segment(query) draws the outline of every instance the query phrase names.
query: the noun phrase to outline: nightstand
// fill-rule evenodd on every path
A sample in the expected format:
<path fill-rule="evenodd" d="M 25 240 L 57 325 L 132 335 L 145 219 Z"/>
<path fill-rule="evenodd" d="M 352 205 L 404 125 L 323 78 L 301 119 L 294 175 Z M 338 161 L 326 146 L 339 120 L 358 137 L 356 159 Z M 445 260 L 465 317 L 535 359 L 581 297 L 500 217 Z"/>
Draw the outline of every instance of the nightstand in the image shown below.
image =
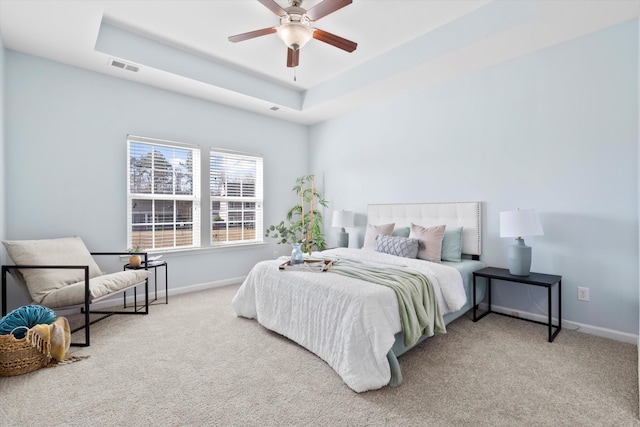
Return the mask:
<path fill-rule="evenodd" d="M 561 282 L 562 276 L 537 273 L 531 273 L 527 276 L 517 276 L 511 275 L 507 269 L 489 267 L 473 272 L 473 321 L 476 322 L 491 313 L 497 314 L 548 326 L 548 341 L 552 342 L 561 329 Z M 548 323 L 518 317 L 503 313 L 492 311 L 491 295 L 492 279 L 501 280 L 520 284 L 546 287 L 548 298 Z M 488 310 L 479 316 L 476 315 L 477 310 L 476 293 L 476 277 L 483 277 L 487 279 L 488 301 Z M 552 287 L 557 284 L 558 296 L 557 300 L 558 308 L 558 322 L 557 326 L 552 324 Z M 555 333 L 552 329 L 555 328 Z"/>

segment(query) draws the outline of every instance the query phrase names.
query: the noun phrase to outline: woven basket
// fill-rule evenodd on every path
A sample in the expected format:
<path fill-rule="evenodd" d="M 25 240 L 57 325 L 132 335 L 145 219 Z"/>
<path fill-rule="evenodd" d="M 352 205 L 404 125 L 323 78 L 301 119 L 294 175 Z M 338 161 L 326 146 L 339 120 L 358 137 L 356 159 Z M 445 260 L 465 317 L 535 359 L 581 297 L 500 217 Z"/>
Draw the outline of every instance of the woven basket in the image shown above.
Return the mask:
<path fill-rule="evenodd" d="M 26 341 L 26 338 L 16 339 L 12 333 L 5 335 L 0 335 L 0 377 L 15 376 L 31 372 L 47 366 L 48 362 L 47 357 Z"/>

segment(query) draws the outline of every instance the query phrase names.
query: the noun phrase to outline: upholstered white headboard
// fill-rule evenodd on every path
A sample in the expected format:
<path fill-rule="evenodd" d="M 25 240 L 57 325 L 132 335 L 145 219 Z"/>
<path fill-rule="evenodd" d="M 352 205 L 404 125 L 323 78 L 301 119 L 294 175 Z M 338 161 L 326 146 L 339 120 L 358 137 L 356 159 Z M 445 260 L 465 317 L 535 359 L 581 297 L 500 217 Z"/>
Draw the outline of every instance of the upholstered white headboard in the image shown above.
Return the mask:
<path fill-rule="evenodd" d="M 462 254 L 481 256 L 481 202 L 446 202 L 444 203 L 388 204 L 372 204 L 368 206 L 368 223 L 375 225 L 394 223 L 396 227 L 408 227 L 412 223 L 426 227 L 434 226 L 443 224 L 449 227 L 462 226 Z"/>

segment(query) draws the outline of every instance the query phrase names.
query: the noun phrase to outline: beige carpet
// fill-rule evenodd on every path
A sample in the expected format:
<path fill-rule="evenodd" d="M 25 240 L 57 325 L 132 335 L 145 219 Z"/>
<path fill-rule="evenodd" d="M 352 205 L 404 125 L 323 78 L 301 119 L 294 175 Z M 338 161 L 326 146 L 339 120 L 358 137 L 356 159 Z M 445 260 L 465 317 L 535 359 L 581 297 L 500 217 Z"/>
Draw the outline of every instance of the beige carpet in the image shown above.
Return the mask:
<path fill-rule="evenodd" d="M 357 394 L 350 390 L 327 364 L 306 350 L 260 326 L 257 322 L 235 317 L 230 302 L 238 286 L 232 286 L 172 297 L 169 305 L 153 305 L 149 316 L 114 316 L 93 326 L 90 348 L 71 348 L 75 355 L 91 355 L 88 359 L 15 377 L 0 378 L 0 426 L 210 426 L 320 426 L 638 426 L 637 351 L 635 346 L 564 329 L 552 344 L 546 341 L 546 327 L 492 314 L 474 324 L 466 316 L 448 325 L 449 334 L 430 339 L 400 359 L 405 381 L 402 386 Z"/>

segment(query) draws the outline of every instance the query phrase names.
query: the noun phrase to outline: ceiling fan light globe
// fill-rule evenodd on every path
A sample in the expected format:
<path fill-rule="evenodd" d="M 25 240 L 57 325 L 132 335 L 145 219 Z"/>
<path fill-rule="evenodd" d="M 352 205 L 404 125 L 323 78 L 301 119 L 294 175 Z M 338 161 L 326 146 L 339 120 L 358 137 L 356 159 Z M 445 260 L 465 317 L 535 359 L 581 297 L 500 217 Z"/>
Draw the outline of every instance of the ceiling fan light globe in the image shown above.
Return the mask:
<path fill-rule="evenodd" d="M 288 47 L 294 50 L 299 50 L 313 37 L 313 30 L 308 26 L 302 23 L 296 22 L 288 22 L 281 25 L 277 29 L 277 33 L 280 38 L 285 44 Z"/>

